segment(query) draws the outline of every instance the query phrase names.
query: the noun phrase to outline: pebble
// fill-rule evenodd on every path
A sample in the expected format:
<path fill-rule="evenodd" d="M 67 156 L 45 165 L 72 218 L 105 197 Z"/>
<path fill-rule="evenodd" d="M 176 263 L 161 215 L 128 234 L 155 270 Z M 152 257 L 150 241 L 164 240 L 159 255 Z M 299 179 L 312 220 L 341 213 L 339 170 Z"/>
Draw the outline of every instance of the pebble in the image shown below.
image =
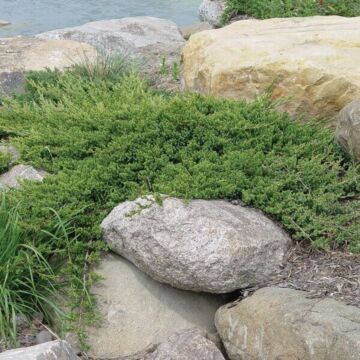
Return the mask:
<path fill-rule="evenodd" d="M 11 22 L 5 20 L 1 20 L 0 18 L 0 27 L 11 25 Z"/>
<path fill-rule="evenodd" d="M 36 344 L 41 344 L 52 341 L 52 336 L 50 332 L 46 330 L 41 330 L 36 336 Z"/>

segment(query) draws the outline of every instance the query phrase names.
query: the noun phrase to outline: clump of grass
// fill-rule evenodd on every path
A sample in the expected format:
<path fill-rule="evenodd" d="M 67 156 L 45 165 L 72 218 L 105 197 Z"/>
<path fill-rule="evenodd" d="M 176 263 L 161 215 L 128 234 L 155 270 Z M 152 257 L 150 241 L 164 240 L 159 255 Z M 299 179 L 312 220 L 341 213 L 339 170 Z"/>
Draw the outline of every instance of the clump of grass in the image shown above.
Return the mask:
<path fill-rule="evenodd" d="M 104 80 L 109 81 L 115 81 L 127 74 L 135 70 L 135 63 L 129 60 L 129 56 L 125 54 L 105 52 L 106 51 L 99 50 L 97 55 L 95 59 L 91 59 L 84 54 L 82 62 L 74 63 L 70 71 L 71 72 L 83 78 L 93 81 L 100 81 Z"/>
<path fill-rule="evenodd" d="M 11 162 L 11 155 L 7 154 L 9 153 L 4 153 L 0 152 L 0 175 L 5 172 L 9 169 L 9 165 Z"/>
<path fill-rule="evenodd" d="M 16 318 L 20 315 L 24 315 L 30 319 L 35 314 L 39 312 L 44 314 L 46 321 L 50 322 L 53 318 L 55 314 L 59 312 L 57 307 L 53 301 L 55 297 L 55 285 L 56 277 L 51 266 L 36 247 L 28 243 L 25 243 L 19 225 L 19 216 L 16 208 L 10 208 L 5 201 L 5 196 L 1 194 L 0 205 L 0 338 L 15 345 L 17 336 Z"/>
<path fill-rule="evenodd" d="M 260 19 L 290 17 L 299 17 L 321 15 L 336 15 L 349 17 L 356 16 L 360 16 L 360 0 L 325 0 L 321 1 L 317 0 L 226 0 L 226 9 L 223 18 L 223 23 L 227 22 L 233 17 L 237 15 L 243 14 Z"/>

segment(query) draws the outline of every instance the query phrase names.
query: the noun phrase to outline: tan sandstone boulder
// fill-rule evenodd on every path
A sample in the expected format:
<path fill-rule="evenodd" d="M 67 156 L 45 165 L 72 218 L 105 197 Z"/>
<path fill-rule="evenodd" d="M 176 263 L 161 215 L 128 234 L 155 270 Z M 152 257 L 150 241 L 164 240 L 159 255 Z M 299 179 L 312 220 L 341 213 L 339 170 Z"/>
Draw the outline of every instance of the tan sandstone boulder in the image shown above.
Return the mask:
<path fill-rule="evenodd" d="M 343 360 L 358 360 L 360 352 L 360 309 L 331 299 L 318 299 L 310 298 L 308 293 L 291 289 L 270 287 L 258 290 L 253 295 L 238 303 L 234 303 L 223 306 L 216 313 L 215 321 L 217 329 L 231 360 Z"/>
<path fill-rule="evenodd" d="M 97 51 L 90 45 L 68 40 L 48 40 L 20 37 L 14 38 L 0 38 L 0 88 L 6 93 L 10 93 L 14 90 L 20 90 L 23 82 L 23 73 L 27 71 L 36 70 L 43 70 L 46 68 L 52 69 L 56 68 L 61 70 L 70 66 L 76 63 L 80 63 L 87 59 L 90 61 L 97 57 Z"/>
<path fill-rule="evenodd" d="M 360 52 L 360 18 L 326 17 L 318 17 L 239 21 L 220 29 L 201 32 L 192 36 L 183 51 L 184 86 L 188 89 L 227 98 L 253 100 L 273 85 L 273 98 L 289 97 L 289 101 L 281 107 L 292 114 L 303 113 L 313 116 L 333 116 L 348 103 L 360 96 L 360 74 L 359 70 Z"/>

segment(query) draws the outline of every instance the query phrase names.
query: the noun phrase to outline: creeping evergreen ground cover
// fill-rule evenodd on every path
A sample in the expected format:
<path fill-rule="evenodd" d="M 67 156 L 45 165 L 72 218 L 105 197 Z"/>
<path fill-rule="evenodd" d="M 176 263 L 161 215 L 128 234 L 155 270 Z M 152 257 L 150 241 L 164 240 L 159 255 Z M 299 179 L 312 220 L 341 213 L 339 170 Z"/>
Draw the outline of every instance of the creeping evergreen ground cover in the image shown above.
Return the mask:
<path fill-rule="evenodd" d="M 45 72 L 31 74 L 26 94 L 4 104 L 0 112 L 0 132 L 4 141 L 11 142 L 22 154 L 21 162 L 28 163 L 52 173 L 41 183 L 25 183 L 20 191 L 9 191 L 6 196 L 9 204 L 17 207 L 21 220 L 19 224 L 23 242 L 32 245 L 49 262 L 65 258 L 67 264 L 62 271 L 62 279 L 68 279 L 74 309 L 80 309 L 90 303 L 86 289 L 93 279 L 83 275 L 103 247 L 99 225 L 112 208 L 122 201 L 153 192 L 178 196 L 186 199 L 195 198 L 214 199 L 218 198 L 239 199 L 246 204 L 259 208 L 282 224 L 295 240 L 305 241 L 321 249 L 343 248 L 360 253 L 360 195 L 359 168 L 335 144 L 332 132 L 310 123 L 304 124 L 274 111 L 270 102 L 265 98 L 249 103 L 217 99 L 196 94 L 168 94 L 155 92 L 134 74 L 126 74 L 111 81 L 91 78 L 70 73 Z M 85 314 L 81 312 L 75 316 L 82 318 Z"/>
<path fill-rule="evenodd" d="M 223 18 L 224 24 L 232 17 L 236 15 L 245 14 L 249 16 L 261 19 L 288 17 L 297 17 L 321 15 L 336 15 L 348 17 L 356 16 L 360 16 L 360 0 L 276 0 L 226 0 L 226 10 Z"/>

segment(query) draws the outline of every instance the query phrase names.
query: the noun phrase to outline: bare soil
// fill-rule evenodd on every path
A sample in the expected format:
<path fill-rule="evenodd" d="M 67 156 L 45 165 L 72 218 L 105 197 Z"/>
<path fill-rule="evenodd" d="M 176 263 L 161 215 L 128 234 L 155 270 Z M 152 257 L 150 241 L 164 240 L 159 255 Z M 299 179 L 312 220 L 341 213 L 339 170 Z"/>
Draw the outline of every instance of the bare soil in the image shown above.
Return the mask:
<path fill-rule="evenodd" d="M 307 291 L 312 298 L 320 298 L 329 297 L 360 308 L 360 256 L 353 255 L 341 252 L 323 252 L 312 249 L 307 246 L 305 247 L 298 244 L 291 250 L 288 260 L 283 269 L 274 279 L 267 283 L 257 287 L 243 290 L 240 293 L 240 297 L 246 297 L 258 289 L 265 286 L 276 286 L 290 288 L 298 290 Z"/>

